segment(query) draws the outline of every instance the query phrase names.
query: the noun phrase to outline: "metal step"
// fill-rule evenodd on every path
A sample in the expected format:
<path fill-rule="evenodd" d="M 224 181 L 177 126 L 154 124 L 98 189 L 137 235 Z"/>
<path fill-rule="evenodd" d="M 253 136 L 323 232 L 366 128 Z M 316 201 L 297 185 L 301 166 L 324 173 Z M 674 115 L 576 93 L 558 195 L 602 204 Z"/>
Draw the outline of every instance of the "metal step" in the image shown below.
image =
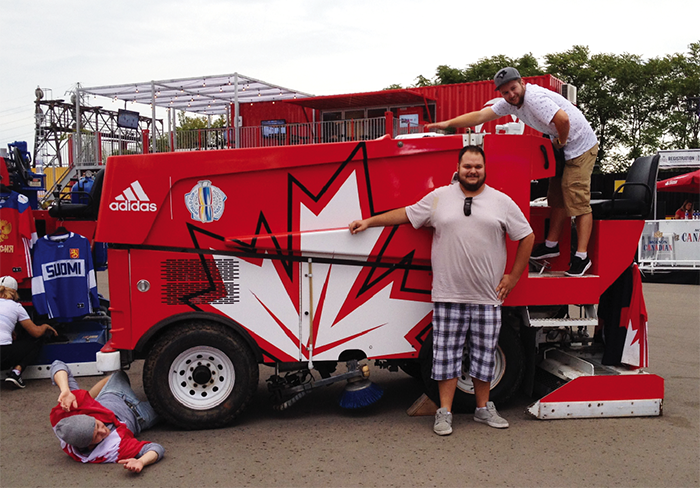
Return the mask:
<path fill-rule="evenodd" d="M 639 374 L 641 369 L 629 367 L 621 364 L 617 366 L 603 365 L 601 362 L 602 357 L 598 356 L 594 356 L 586 353 L 577 353 L 554 348 L 544 351 L 544 360 L 538 364 L 539 368 L 563 380 L 568 381 L 581 376 L 594 376 L 629 375 Z"/>
<path fill-rule="evenodd" d="M 82 163 L 84 164 L 75 165 L 69 168 L 62 177 L 55 182 L 52 187 L 47 189 L 42 199 L 42 203 L 49 203 L 55 201 L 54 192 L 59 184 L 63 190 L 71 180 L 71 179 L 78 178 L 81 173 L 89 170 L 95 173 L 106 166 L 102 165 L 92 164 Z"/>
<path fill-rule="evenodd" d="M 663 410 L 664 388 L 663 378 L 637 370 L 632 374 L 582 375 L 566 382 L 528 407 L 526 412 L 539 419 L 564 419 L 618 417 L 654 416 L 662 415 Z"/>
<path fill-rule="evenodd" d="M 527 326 L 532 327 L 548 328 L 569 327 L 594 327 L 598 325 L 597 310 L 595 304 L 586 304 L 577 306 L 584 316 L 576 318 L 567 317 L 561 318 L 539 317 L 533 317 L 528 307 L 527 311 Z"/>
<path fill-rule="evenodd" d="M 544 352 L 544 360 L 538 366 L 538 367 L 559 378 L 565 380 L 571 380 L 581 376 L 591 376 L 595 374 L 595 367 L 590 362 L 557 349 L 550 349 Z"/>
<path fill-rule="evenodd" d="M 529 327 L 578 327 L 597 326 L 598 322 L 597 318 L 590 318 L 587 317 L 583 318 L 529 318 Z"/>

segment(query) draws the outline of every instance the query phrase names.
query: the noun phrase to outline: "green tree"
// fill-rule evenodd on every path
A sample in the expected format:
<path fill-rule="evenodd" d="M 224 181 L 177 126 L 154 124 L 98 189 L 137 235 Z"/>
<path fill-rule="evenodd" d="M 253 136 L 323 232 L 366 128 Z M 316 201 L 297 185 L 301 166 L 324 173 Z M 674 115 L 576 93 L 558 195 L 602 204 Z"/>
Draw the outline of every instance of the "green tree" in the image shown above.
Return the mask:
<path fill-rule="evenodd" d="M 434 83 L 429 80 L 422 75 L 420 75 L 416 78 L 416 82 L 414 86 L 420 87 L 429 86 L 433 85 Z"/>
<path fill-rule="evenodd" d="M 224 116 L 222 115 L 212 121 L 210 126 L 208 117 L 204 116 L 188 116 L 186 112 L 182 111 L 177 114 L 178 121 L 177 134 L 177 148 L 202 149 L 207 149 L 225 147 L 225 140 L 223 131 L 209 130 L 204 129 L 217 129 L 226 127 L 226 122 Z"/>
<path fill-rule="evenodd" d="M 462 70 L 445 65 L 438 66 L 433 80 L 421 76 L 417 77 L 415 86 L 425 86 L 490 80 L 499 69 L 505 66 L 512 66 L 518 69 L 522 76 L 535 76 L 547 73 L 577 88 L 577 103 L 598 136 L 600 148 L 598 158 L 601 168 L 605 171 L 625 171 L 636 157 L 654 153 L 660 149 L 699 148 L 700 116 L 688 110 L 688 100 L 700 97 L 700 42 L 690 43 L 687 54 L 673 54 L 658 58 L 644 59 L 640 56 L 626 53 L 621 55 L 606 53 L 591 55 L 588 46 L 576 45 L 566 51 L 544 55 L 544 68 L 530 52 L 517 59 L 499 55 L 479 59 Z"/>
<path fill-rule="evenodd" d="M 681 149 L 686 148 L 700 148 L 699 134 L 700 130 L 700 114 L 694 113 L 690 109 L 688 101 L 700 96 L 700 41 L 689 45 L 687 56 L 676 54 L 667 57 L 671 66 L 669 78 L 666 82 L 664 88 L 669 98 L 668 103 L 670 108 L 666 123 L 667 132 L 670 139 L 670 146 Z"/>
<path fill-rule="evenodd" d="M 638 157 L 656 152 L 659 148 L 665 128 L 664 121 L 670 110 L 667 97 L 662 88 L 669 73 L 669 63 L 662 59 L 654 58 L 644 61 L 637 55 L 624 54 L 620 58 L 620 64 L 613 92 L 625 107 L 620 122 L 625 129 L 620 136 L 620 142 L 627 149 L 624 159 L 630 163 Z"/>
<path fill-rule="evenodd" d="M 670 81 L 670 65 L 667 60 L 655 58 L 644 61 L 639 55 L 625 54 L 621 55 L 601 54 L 590 56 L 588 47 L 576 46 L 570 50 L 545 56 L 548 73 L 578 88 L 578 105 L 599 137 L 599 161 L 605 171 L 624 171 L 636 157 L 655 152 L 661 148 L 665 129 L 663 122 L 670 109 L 668 98 L 665 94 L 665 89 Z"/>
<path fill-rule="evenodd" d="M 469 80 L 467 80 L 463 71 L 446 65 L 441 65 L 436 68 L 435 84 L 441 85 L 448 84 L 452 84 L 463 83 Z"/>
<path fill-rule="evenodd" d="M 584 114 L 599 138 L 599 148 L 598 161 L 605 161 L 609 146 L 613 147 L 619 143 L 621 128 L 616 122 L 621 118 L 624 109 L 618 97 L 614 96 L 611 90 L 615 84 L 616 72 L 618 68 L 617 56 L 610 54 L 601 54 L 590 56 L 589 47 L 577 45 L 568 50 L 560 53 L 546 54 L 545 59 L 547 72 L 566 83 L 571 84 L 577 87 L 577 104 Z"/>
<path fill-rule="evenodd" d="M 475 63 L 468 65 L 464 72 L 464 78 L 466 82 L 488 80 L 492 80 L 496 73 L 502 68 L 510 66 L 516 68 L 522 76 L 536 76 L 544 74 L 544 71 L 541 69 L 537 60 L 530 52 L 521 57 L 513 59 L 506 56 L 500 55 L 480 59 Z"/>
<path fill-rule="evenodd" d="M 225 118 L 221 115 L 216 119 L 212 121 L 211 126 L 209 126 L 207 116 L 188 116 L 186 112 L 182 111 L 177 113 L 178 123 L 177 130 L 193 130 L 210 128 L 220 128 L 226 126 Z"/>
<path fill-rule="evenodd" d="M 544 72 L 539 66 L 537 59 L 530 53 L 528 53 L 519 58 L 514 59 L 503 55 L 481 58 L 477 62 L 470 64 L 464 69 L 455 68 L 447 65 L 441 65 L 436 68 L 435 76 L 432 80 L 422 75 L 417 76 L 414 86 L 418 87 L 436 85 L 454 84 L 493 79 L 496 72 L 500 69 L 507 66 L 512 66 L 519 70 L 522 76 L 535 76 L 544 74 Z"/>

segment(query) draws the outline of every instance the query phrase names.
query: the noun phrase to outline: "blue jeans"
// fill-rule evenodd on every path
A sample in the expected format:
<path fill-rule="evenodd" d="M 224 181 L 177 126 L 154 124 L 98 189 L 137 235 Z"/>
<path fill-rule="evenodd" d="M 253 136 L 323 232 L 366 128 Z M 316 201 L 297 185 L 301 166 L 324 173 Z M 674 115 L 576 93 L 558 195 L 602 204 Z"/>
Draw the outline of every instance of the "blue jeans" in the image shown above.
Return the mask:
<path fill-rule="evenodd" d="M 125 402 L 139 418 L 139 425 L 141 431 L 148 429 L 157 424 L 160 419 L 148 401 L 140 401 L 132 389 L 127 375 L 122 371 L 116 371 L 109 379 L 99 394 L 97 395 L 96 399 L 99 403 L 101 396 L 107 393 L 112 393 L 121 397 Z"/>

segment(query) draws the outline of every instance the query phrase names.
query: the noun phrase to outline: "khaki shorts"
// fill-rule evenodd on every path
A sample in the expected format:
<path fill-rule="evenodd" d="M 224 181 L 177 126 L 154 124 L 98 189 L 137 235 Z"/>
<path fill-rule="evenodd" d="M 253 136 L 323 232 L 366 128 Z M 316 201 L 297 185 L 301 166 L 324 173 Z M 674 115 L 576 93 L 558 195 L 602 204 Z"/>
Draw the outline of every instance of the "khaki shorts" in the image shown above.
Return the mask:
<path fill-rule="evenodd" d="M 568 215 L 573 217 L 593 212 L 590 205 L 590 188 L 591 176 L 598 152 L 598 143 L 583 154 L 571 160 L 567 160 L 561 177 L 554 177 L 550 179 L 547 198 L 549 206 L 555 208 L 565 208 Z"/>

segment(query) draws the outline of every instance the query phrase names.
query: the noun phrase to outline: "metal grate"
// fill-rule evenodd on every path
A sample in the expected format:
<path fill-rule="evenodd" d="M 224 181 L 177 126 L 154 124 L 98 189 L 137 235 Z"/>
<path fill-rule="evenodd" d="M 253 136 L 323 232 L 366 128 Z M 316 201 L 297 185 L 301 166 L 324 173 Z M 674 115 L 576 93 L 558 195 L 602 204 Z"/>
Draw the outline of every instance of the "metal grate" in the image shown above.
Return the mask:
<path fill-rule="evenodd" d="M 240 299 L 239 274 L 239 264 L 237 260 L 232 258 L 208 259 L 203 261 L 197 258 L 189 258 L 185 259 L 167 259 L 161 263 L 161 276 L 163 283 L 161 290 L 161 303 L 169 305 L 196 304 L 210 304 L 217 305 L 238 303 Z M 210 281 L 209 275 L 213 281 L 213 287 Z"/>

